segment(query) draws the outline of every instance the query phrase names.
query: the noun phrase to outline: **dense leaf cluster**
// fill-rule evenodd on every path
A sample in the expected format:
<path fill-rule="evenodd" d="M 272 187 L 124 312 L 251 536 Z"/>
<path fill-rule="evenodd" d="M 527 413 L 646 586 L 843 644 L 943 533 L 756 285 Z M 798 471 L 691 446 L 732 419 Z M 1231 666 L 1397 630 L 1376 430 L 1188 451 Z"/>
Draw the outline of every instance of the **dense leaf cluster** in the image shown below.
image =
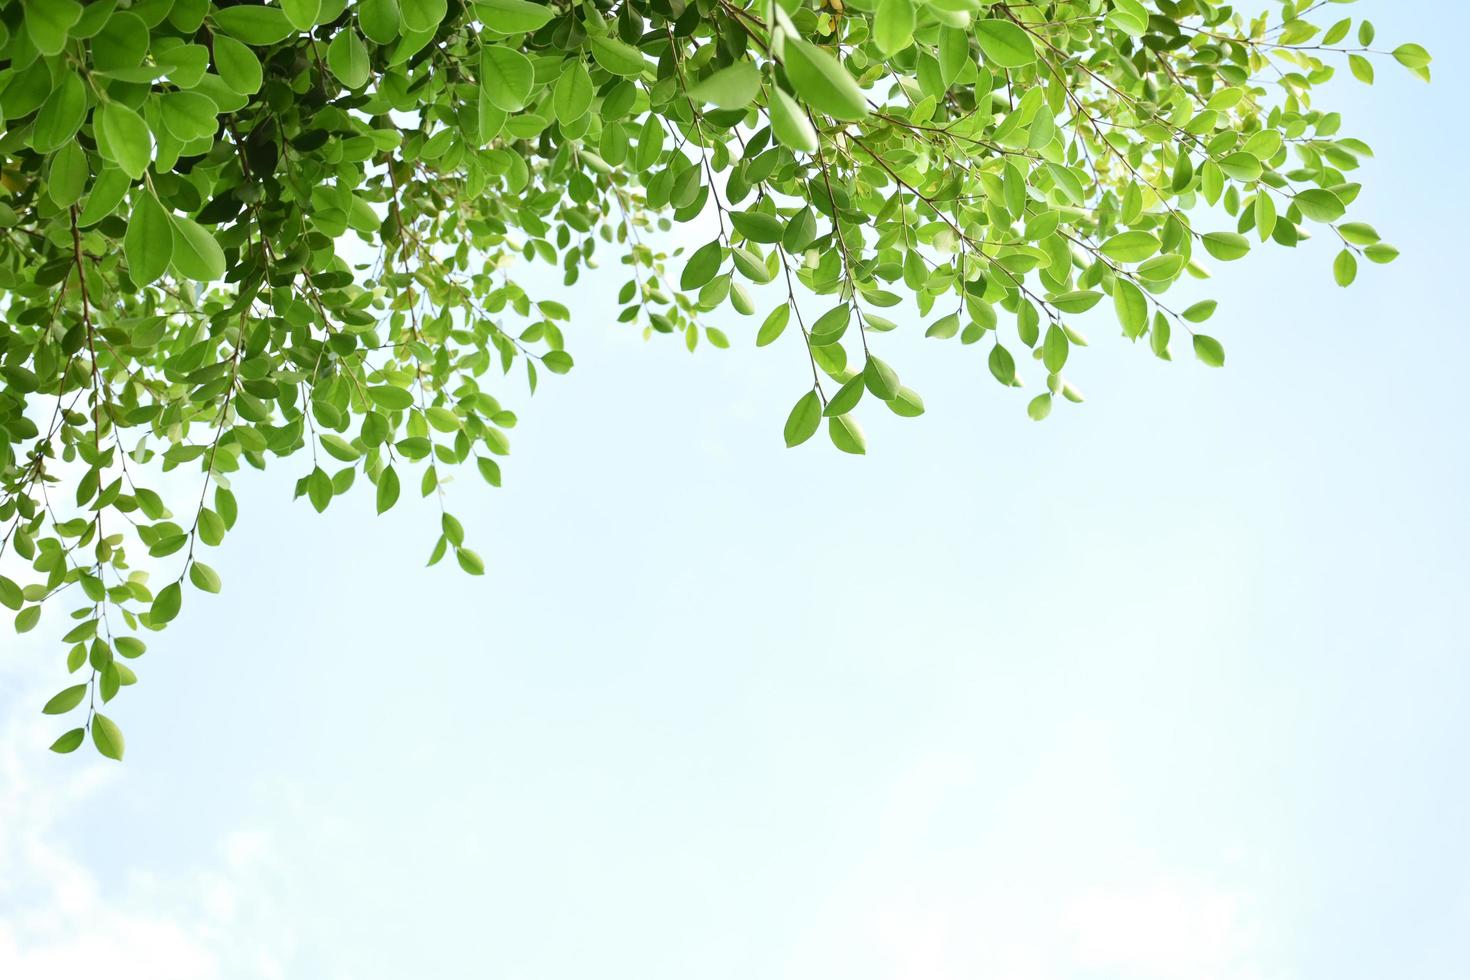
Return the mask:
<path fill-rule="evenodd" d="M 570 369 L 563 304 L 527 291 L 525 263 L 554 265 L 567 285 L 600 261 L 628 267 L 615 320 L 632 329 L 727 345 L 700 315 L 724 306 L 753 317 L 755 344 L 777 342 L 810 366 L 812 383 L 788 414 L 784 441 L 795 446 L 825 427 L 838 450 L 865 451 L 856 412 L 876 402 L 905 417 L 924 410 L 879 351 L 899 303 L 912 302 L 934 338 L 978 346 L 995 380 L 1017 388 L 1029 362 L 1044 378 L 1027 411 L 1041 420 L 1057 398 L 1081 400 L 1064 373 L 1082 339 L 1071 318 L 1110 303 L 1123 333 L 1165 359 L 1181 341 L 1208 365 L 1224 364 L 1222 344 L 1200 330 L 1214 303 L 1175 310 L 1164 298 L 1172 283 L 1269 243 L 1291 248 L 1312 228 L 1341 240 L 1336 281 L 1396 255 L 1367 223 L 1346 220 L 1367 145 L 1339 135 L 1340 118 L 1312 100 L 1340 63 L 1366 83 L 1381 52 L 1427 79 L 1429 56 L 1413 43 L 1376 53 L 1371 23 L 1334 17 L 1338 4 L 1290 0 L 1255 18 L 1214 0 L 445 0 L 0 0 L 0 291 L 0 599 L 24 633 L 54 600 L 68 604 L 67 667 L 75 677 L 43 710 L 77 717 L 52 748 L 71 752 L 89 737 L 104 755 L 121 758 L 124 736 L 100 709 L 133 681 L 145 634 L 174 620 L 191 591 L 217 592 L 221 580 L 204 559 L 237 521 L 233 474 L 284 457 L 317 511 L 362 482 L 386 511 L 407 483 L 441 510 L 431 562 L 450 556 L 470 574 L 484 569 L 445 503 L 443 483 L 467 466 L 497 486 L 515 415 L 500 405 L 508 375 L 529 386 Z M 666 254 L 675 223 L 695 246 Z"/>

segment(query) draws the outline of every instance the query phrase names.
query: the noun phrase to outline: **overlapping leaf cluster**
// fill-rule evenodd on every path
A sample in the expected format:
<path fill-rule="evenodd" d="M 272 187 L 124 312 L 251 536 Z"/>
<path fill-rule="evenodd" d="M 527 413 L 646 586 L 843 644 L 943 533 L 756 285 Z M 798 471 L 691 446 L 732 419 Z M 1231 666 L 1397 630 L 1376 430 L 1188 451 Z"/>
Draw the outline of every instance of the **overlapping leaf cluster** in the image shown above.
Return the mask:
<path fill-rule="evenodd" d="M 221 579 L 204 560 L 236 523 L 235 473 L 282 456 L 299 475 L 298 492 L 320 511 L 362 481 L 386 511 L 407 481 L 441 511 L 431 562 L 450 555 L 471 574 L 484 568 L 445 502 L 444 483 L 466 469 L 497 486 L 515 415 L 500 405 L 508 387 L 569 371 L 563 304 L 527 290 L 526 263 L 555 265 L 565 285 L 601 261 L 628 267 L 615 320 L 626 328 L 728 344 L 700 315 L 726 306 L 751 317 L 755 343 L 782 345 L 812 373 L 784 428 L 788 446 L 806 441 L 824 425 L 838 450 L 865 451 L 856 412 L 875 400 L 906 417 L 924 408 L 878 351 L 906 298 L 924 315 L 927 335 L 975 346 L 996 380 L 1016 387 L 1029 360 L 1044 380 L 1027 410 L 1043 419 L 1057 396 L 1081 400 L 1063 373 L 1083 339 L 1071 319 L 1108 302 L 1125 334 L 1164 358 L 1181 339 L 1208 365 L 1224 363 L 1221 343 L 1198 330 L 1214 303 L 1176 310 L 1163 299 L 1171 284 L 1268 243 L 1291 248 L 1313 230 L 1340 239 L 1337 282 L 1396 254 L 1368 224 L 1347 218 L 1366 144 L 1339 135 L 1340 118 L 1312 100 L 1340 63 L 1369 83 L 1380 52 L 1427 78 L 1429 55 L 1413 43 L 1377 52 L 1371 23 L 1334 17 L 1338 4 L 1290 0 L 1255 18 L 1213 0 L 584 0 L 216 0 L 3 0 L 0 4 L 0 290 L 0 598 L 24 633 L 58 602 L 73 619 L 64 637 L 73 679 L 44 709 L 77 718 L 52 748 L 71 752 L 89 737 L 104 755 L 121 758 L 124 736 L 101 709 L 132 682 L 145 635 L 175 619 L 191 591 L 217 592 Z"/>

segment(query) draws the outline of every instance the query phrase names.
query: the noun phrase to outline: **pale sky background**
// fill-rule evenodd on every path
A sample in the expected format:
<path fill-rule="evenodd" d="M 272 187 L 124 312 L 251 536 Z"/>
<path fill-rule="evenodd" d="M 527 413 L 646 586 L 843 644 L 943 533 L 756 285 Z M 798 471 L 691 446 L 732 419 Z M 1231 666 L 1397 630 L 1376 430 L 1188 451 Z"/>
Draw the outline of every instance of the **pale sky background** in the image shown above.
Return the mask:
<path fill-rule="evenodd" d="M 577 370 L 525 400 L 499 492 L 466 475 L 450 492 L 490 570 L 482 580 L 423 565 L 436 515 L 420 502 L 375 519 L 365 492 L 319 516 L 288 496 L 298 465 L 241 482 L 241 524 L 211 561 L 226 579 L 221 597 L 196 597 L 138 665 L 141 681 L 113 706 L 129 740 L 126 764 L 45 751 L 60 727 L 37 710 L 63 677 L 59 614 L 32 635 L 0 639 L 0 976 L 12 980 L 481 979 L 506 980 L 1317 980 L 1456 980 L 1470 974 L 1470 808 L 1463 753 L 1470 727 L 1465 392 L 1463 123 L 1469 17 L 1458 3 L 1376 3 L 1340 9 L 1376 20 L 1383 41 L 1420 40 L 1437 56 L 1432 87 L 1385 63 L 1372 90 L 1341 76 L 1325 97 L 1377 151 L 1355 216 L 1374 223 L 1405 255 L 1344 292 L 1331 283 L 1327 241 L 1218 268 L 1211 294 L 1225 299 L 1210 329 L 1228 347 L 1228 369 L 1156 361 L 1099 316 L 1068 370 L 1090 398 L 1038 425 L 986 373 L 983 349 L 922 340 L 914 322 L 878 349 L 927 400 L 928 415 L 905 421 L 868 406 L 869 457 L 847 458 L 819 442 L 787 452 L 780 426 L 809 375 L 795 335 L 756 351 L 753 320 L 722 316 L 736 349 L 689 354 L 669 338 L 647 344 L 606 319 L 618 271 L 569 292 Z"/>

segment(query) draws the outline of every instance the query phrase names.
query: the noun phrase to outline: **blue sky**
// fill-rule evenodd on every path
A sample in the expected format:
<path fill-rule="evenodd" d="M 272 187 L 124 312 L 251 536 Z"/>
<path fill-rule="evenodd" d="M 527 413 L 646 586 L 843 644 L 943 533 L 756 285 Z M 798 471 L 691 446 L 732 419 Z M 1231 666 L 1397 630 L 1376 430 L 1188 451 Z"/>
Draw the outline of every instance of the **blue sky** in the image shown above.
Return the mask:
<path fill-rule="evenodd" d="M 923 340 L 910 323 L 879 349 L 929 404 L 918 421 L 865 412 L 871 455 L 856 460 L 816 444 L 787 452 L 779 430 L 808 370 L 794 337 L 755 351 L 753 322 L 726 317 L 730 352 L 643 342 L 606 320 L 610 277 L 567 292 L 577 370 L 524 400 L 502 491 L 466 477 L 449 492 L 489 570 L 482 580 L 423 565 L 436 515 L 419 505 L 376 519 L 364 494 L 319 515 L 288 500 L 293 468 L 242 485 L 242 522 L 212 563 L 227 582 L 220 598 L 194 600 L 139 665 L 142 682 L 117 703 L 130 746 L 126 765 L 46 754 L 55 727 L 37 713 L 60 671 L 57 619 L 0 649 L 0 977 L 41 978 L 444 978 L 657 980 L 840 977 L 846 980 L 1240 980 L 1458 978 L 1470 971 L 1470 808 L 1461 750 L 1470 731 L 1470 644 L 1460 610 L 1470 576 L 1462 366 L 1470 349 L 1461 308 L 1465 57 L 1443 44 L 1470 29 L 1457 4 L 1361 4 L 1385 39 L 1424 41 L 1437 56 L 1432 87 L 1384 65 L 1372 90 L 1342 78 L 1327 98 L 1376 149 L 1357 211 L 1405 252 L 1396 266 L 1365 268 L 1351 291 L 1332 285 L 1327 241 L 1218 268 L 1209 293 L 1225 300 L 1211 327 L 1230 353 L 1227 370 L 1158 362 L 1099 317 L 1069 370 L 1090 399 L 1031 424 L 1021 395 L 994 384 L 977 349 Z"/>

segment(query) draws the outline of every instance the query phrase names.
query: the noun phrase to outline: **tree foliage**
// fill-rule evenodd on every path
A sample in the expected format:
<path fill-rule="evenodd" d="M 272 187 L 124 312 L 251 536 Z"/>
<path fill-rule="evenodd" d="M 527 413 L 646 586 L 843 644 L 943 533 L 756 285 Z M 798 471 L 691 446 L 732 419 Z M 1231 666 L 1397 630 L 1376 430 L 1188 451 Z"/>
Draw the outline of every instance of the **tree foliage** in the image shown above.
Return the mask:
<path fill-rule="evenodd" d="M 974 346 L 998 383 L 1019 388 L 1028 369 L 1045 378 L 1026 410 L 1037 421 L 1078 394 L 1063 373 L 1084 341 L 1071 319 L 1109 303 L 1124 335 L 1164 358 L 1183 345 L 1209 366 L 1224 365 L 1224 346 L 1201 329 L 1215 303 L 1176 310 L 1164 297 L 1175 282 L 1268 244 L 1292 248 L 1312 230 L 1340 240 L 1336 282 L 1397 255 L 1368 224 L 1347 218 L 1366 144 L 1339 134 L 1340 116 L 1314 104 L 1314 90 L 1342 67 L 1371 84 L 1380 53 L 1428 79 L 1429 54 L 1414 43 L 1378 50 L 1371 22 L 1340 17 L 1339 3 L 1286 0 L 1259 17 L 1210 0 L 282 0 L 3 0 L 0 4 L 0 280 L 6 318 L 0 328 L 0 599 L 25 633 L 54 600 L 70 610 L 66 665 L 75 677 L 43 710 L 77 719 L 52 748 L 123 756 L 123 733 L 99 710 L 133 682 L 144 640 L 221 581 L 204 560 L 236 523 L 235 473 L 283 458 L 318 512 L 363 481 L 384 512 L 407 484 L 440 507 L 431 559 L 484 571 L 445 502 L 443 483 L 464 469 L 497 486 L 515 417 L 497 397 L 570 370 L 565 305 L 530 290 L 527 263 L 553 265 L 567 286 L 600 261 L 628 267 L 615 318 L 624 328 L 726 346 L 700 315 L 727 305 L 751 320 L 754 344 L 783 344 L 812 374 L 783 427 L 790 447 L 825 429 L 839 451 L 866 451 L 856 412 L 880 403 L 903 417 L 923 412 L 922 400 L 880 356 L 883 333 L 901 326 Z"/>

